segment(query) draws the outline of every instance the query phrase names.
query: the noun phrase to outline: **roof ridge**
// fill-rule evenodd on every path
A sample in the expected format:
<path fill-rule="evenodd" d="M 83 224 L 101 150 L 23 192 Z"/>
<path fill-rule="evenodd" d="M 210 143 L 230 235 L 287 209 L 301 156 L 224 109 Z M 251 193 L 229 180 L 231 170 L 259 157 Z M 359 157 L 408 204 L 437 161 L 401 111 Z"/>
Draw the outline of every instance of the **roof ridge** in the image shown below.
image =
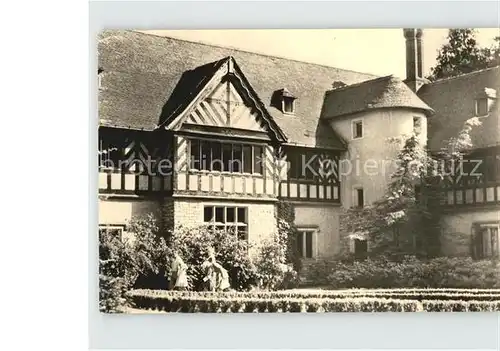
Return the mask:
<path fill-rule="evenodd" d="M 426 84 L 426 85 L 430 85 L 440 83 L 447 82 L 451 80 L 457 79 L 476 74 L 478 74 L 482 73 L 486 71 L 500 68 L 500 64 L 495 66 L 489 67 L 477 70 L 471 72 L 465 73 L 450 77 L 442 78 L 436 80 Z"/>
<path fill-rule="evenodd" d="M 167 38 L 190 43 L 198 44 L 200 45 L 233 50 L 238 51 L 243 53 L 247 53 L 265 57 L 281 59 L 289 61 L 297 62 L 310 65 L 322 67 L 361 74 L 373 76 L 379 78 L 376 74 L 364 72 L 357 71 L 349 69 L 341 68 L 324 64 L 316 63 L 307 61 L 303 61 L 287 57 L 272 55 L 267 54 L 243 49 L 229 46 L 225 46 L 203 42 L 177 38 L 170 36 L 162 36 L 157 34 L 149 33 L 138 30 L 131 30 L 127 29 L 123 31 L 130 32 L 150 36 L 161 38 Z"/>
<path fill-rule="evenodd" d="M 381 81 L 387 79 L 393 78 L 396 79 L 400 79 L 392 75 L 388 75 L 386 76 L 379 77 L 372 79 L 371 79 L 357 83 L 344 86 L 343 87 L 329 90 L 326 91 L 326 94 L 333 93 L 331 92 L 336 92 L 359 86 L 367 83 L 371 83 L 375 81 Z"/>

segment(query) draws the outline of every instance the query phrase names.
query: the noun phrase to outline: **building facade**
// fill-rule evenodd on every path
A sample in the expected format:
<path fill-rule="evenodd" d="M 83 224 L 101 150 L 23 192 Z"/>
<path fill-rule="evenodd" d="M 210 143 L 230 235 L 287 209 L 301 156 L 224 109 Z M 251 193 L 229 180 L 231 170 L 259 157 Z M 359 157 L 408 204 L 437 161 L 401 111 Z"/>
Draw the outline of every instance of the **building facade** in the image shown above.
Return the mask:
<path fill-rule="evenodd" d="M 299 237 L 299 251 L 305 259 L 331 259 L 347 250 L 369 250 L 369 244 L 354 240 L 346 247 L 340 224 L 343 208 L 368 205 L 384 195 L 398 148 L 385 141 L 418 131 L 419 137 L 432 149 L 440 149 L 440 143 L 459 131 L 467 119 L 477 115 L 483 123 L 473 135 L 476 151 L 471 157 L 481 157 L 482 177 L 448 184 L 446 206 L 449 210 L 443 221 L 442 243 L 443 254 L 450 255 L 481 251 L 481 255 L 499 254 L 498 226 L 500 221 L 500 166 L 499 107 L 496 96 L 499 89 L 500 71 L 498 67 L 431 83 L 422 78 L 422 30 L 404 30 L 407 52 L 407 79 L 403 81 L 392 76 L 381 77 L 319 65 L 129 31 L 105 31 L 99 41 L 99 225 L 126 237 L 128 222 L 134 217 L 152 213 L 165 231 L 180 226 L 209 226 L 235 229 L 240 238 L 257 243 L 272 236 L 276 229 L 277 203 L 284 200 L 292 205 Z"/>

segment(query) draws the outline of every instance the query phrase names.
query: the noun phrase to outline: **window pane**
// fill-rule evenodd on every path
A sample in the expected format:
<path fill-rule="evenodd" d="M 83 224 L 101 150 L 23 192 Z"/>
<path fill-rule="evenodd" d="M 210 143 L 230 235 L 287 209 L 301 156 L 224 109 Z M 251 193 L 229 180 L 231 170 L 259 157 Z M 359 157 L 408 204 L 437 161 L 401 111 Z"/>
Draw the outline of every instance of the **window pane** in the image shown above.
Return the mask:
<path fill-rule="evenodd" d="M 291 113 L 293 113 L 293 99 L 289 97 L 285 97 L 283 98 L 284 106 L 284 112 Z"/>
<path fill-rule="evenodd" d="M 194 169 L 199 170 L 201 169 L 200 158 L 200 144 L 198 140 L 194 139 L 193 139 L 189 142 L 191 142 L 191 152 L 190 165 L 190 169 Z"/>
<path fill-rule="evenodd" d="M 234 144 L 233 147 L 232 167 L 232 172 L 241 172 L 242 168 L 242 146 L 238 144 Z"/>
<path fill-rule="evenodd" d="M 495 170 L 496 166 L 495 164 L 495 160 L 493 156 L 487 156 L 484 161 L 485 167 L 485 179 L 488 181 L 494 181 L 496 177 L 495 174 Z"/>
<path fill-rule="evenodd" d="M 238 208 L 237 211 L 237 219 L 238 223 L 247 223 L 246 213 L 246 209 L 244 208 Z"/>
<path fill-rule="evenodd" d="M 491 256 L 491 245 L 490 232 L 488 228 L 484 228 L 481 232 L 482 237 L 483 253 L 483 257 L 487 257 Z"/>
<path fill-rule="evenodd" d="M 234 223 L 236 220 L 236 209 L 233 207 L 228 207 L 226 210 L 226 222 L 229 223 Z"/>
<path fill-rule="evenodd" d="M 118 148 L 118 143 L 111 139 L 101 139 L 98 147 L 99 152 L 98 156 L 99 166 L 105 168 L 111 168 L 118 169 L 120 164 L 119 162 L 121 158 L 123 150 L 119 146 Z"/>
<path fill-rule="evenodd" d="M 216 207 L 215 210 L 215 221 L 220 223 L 224 223 L 224 208 L 222 207 Z"/>
<path fill-rule="evenodd" d="M 208 141 L 202 141 L 201 144 L 201 169 L 206 170 L 212 170 L 210 169 L 211 161 L 211 143 Z"/>
<path fill-rule="evenodd" d="M 238 226 L 237 229 L 237 234 L 239 239 L 242 240 L 247 240 L 247 227 L 245 226 Z"/>
<path fill-rule="evenodd" d="M 421 132 L 421 117 L 414 117 L 413 120 L 413 128 L 415 133 L 417 134 Z"/>
<path fill-rule="evenodd" d="M 357 194 L 357 206 L 359 207 L 363 207 L 364 205 L 364 193 L 363 189 L 358 189 L 356 190 Z"/>
<path fill-rule="evenodd" d="M 313 233 L 311 232 L 307 232 L 305 233 L 306 235 L 306 258 L 312 258 L 313 256 Z"/>
<path fill-rule="evenodd" d="M 292 152 L 288 154 L 289 170 L 289 177 L 292 179 L 296 179 L 300 178 L 301 174 L 302 155 L 298 153 L 294 153 Z"/>
<path fill-rule="evenodd" d="M 362 259 L 366 257 L 367 255 L 367 242 L 368 241 L 364 240 L 355 239 L 355 257 L 359 259 Z"/>
<path fill-rule="evenodd" d="M 304 162 L 300 164 L 304 165 L 305 169 L 304 168 L 305 179 L 312 180 L 314 179 L 314 176 L 318 169 L 318 160 L 317 155 L 316 155 L 312 153 L 306 153 L 305 156 L 306 157 Z"/>
<path fill-rule="evenodd" d="M 204 222 L 212 222 L 213 220 L 213 216 L 214 208 L 211 206 L 206 206 L 204 209 Z"/>
<path fill-rule="evenodd" d="M 227 172 L 231 172 L 232 149 L 232 145 L 230 144 L 223 144 L 223 171 Z"/>
<path fill-rule="evenodd" d="M 497 257 L 499 256 L 499 243 L 498 232 L 498 228 L 491 228 L 490 231 L 491 238 L 492 252 L 492 256 Z"/>
<path fill-rule="evenodd" d="M 253 172 L 258 174 L 262 174 L 262 147 L 258 146 L 254 146 L 254 168 Z"/>
<path fill-rule="evenodd" d="M 356 122 L 354 122 L 354 138 L 358 138 L 362 137 L 363 132 L 362 127 L 362 122 L 360 121 Z"/>
<path fill-rule="evenodd" d="M 488 99 L 484 98 L 476 100 L 477 108 L 477 112 L 476 110 L 478 116 L 484 116 L 488 114 Z"/>
<path fill-rule="evenodd" d="M 222 167 L 222 161 L 221 154 L 222 150 L 221 145 L 220 143 L 213 143 L 212 146 L 212 170 L 217 171 L 221 171 Z"/>
<path fill-rule="evenodd" d="M 304 237 L 304 232 L 298 232 L 297 235 L 297 249 L 299 256 L 300 257 L 304 257 L 303 243 Z"/>
<path fill-rule="evenodd" d="M 244 145 L 243 148 L 243 172 L 248 173 L 252 173 L 252 147 L 248 145 Z"/>
<path fill-rule="evenodd" d="M 484 257 L 483 246 L 483 230 L 480 229 L 482 228 L 478 228 L 477 234 L 475 236 L 475 253 L 477 258 L 481 258 Z"/>

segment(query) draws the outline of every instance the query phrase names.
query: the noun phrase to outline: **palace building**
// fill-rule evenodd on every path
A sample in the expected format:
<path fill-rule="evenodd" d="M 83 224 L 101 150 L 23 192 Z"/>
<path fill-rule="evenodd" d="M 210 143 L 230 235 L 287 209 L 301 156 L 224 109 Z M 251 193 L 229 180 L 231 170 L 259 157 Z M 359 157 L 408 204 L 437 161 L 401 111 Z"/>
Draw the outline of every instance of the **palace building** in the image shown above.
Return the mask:
<path fill-rule="evenodd" d="M 461 255 L 476 251 L 481 256 L 499 255 L 500 193 L 500 116 L 497 96 L 500 92 L 500 66 L 429 83 L 422 75 L 423 38 L 421 29 L 405 29 L 401 38 L 406 41 L 407 78 L 403 80 L 392 76 L 383 77 L 326 66 L 130 31 L 106 31 L 101 34 L 98 45 L 99 119 L 99 225 L 127 237 L 127 224 L 133 217 L 152 213 L 166 231 L 179 226 L 209 225 L 219 228 L 235 228 L 242 239 L 257 242 L 271 236 L 276 228 L 277 203 L 284 200 L 291 204 L 299 234 L 299 251 L 305 260 L 331 259 L 347 250 L 358 252 L 369 250 L 369 243 L 353 238 L 347 247 L 339 224 L 343 208 L 366 206 L 384 195 L 391 173 L 391 163 L 398 151 L 387 139 L 416 132 L 430 150 L 439 150 L 448 139 L 457 135 L 468 119 L 477 116 L 482 123 L 472 131 L 473 157 L 482 160 L 480 167 L 481 176 L 445 185 L 446 200 L 440 240 L 443 255 Z"/>

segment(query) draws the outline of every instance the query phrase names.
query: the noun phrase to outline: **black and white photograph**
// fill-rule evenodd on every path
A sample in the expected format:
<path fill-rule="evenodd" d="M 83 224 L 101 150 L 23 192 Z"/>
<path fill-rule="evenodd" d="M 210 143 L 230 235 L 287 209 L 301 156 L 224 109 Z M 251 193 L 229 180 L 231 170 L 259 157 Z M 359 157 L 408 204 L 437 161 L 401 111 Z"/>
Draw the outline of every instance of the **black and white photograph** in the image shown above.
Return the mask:
<path fill-rule="evenodd" d="M 99 310 L 104 313 L 150 314 L 193 313 L 448 312 L 500 312 L 500 32 L 498 28 L 396 28 L 392 29 L 103 30 L 97 39 L 98 149 L 98 208 Z"/>

